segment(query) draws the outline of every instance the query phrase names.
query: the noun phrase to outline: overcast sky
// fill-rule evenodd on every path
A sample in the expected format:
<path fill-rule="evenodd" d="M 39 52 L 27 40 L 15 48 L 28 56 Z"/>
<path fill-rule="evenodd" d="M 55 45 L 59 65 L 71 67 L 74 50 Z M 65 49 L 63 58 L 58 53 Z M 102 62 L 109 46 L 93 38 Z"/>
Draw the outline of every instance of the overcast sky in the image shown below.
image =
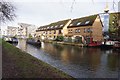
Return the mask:
<path fill-rule="evenodd" d="M 73 3 L 74 0 L 8 0 L 11 1 L 16 7 L 17 8 L 15 14 L 16 12 L 17 17 L 14 21 L 10 22 L 9 22 L 6 24 L 2 24 L 2 30 L 7 28 L 7 26 L 13 26 L 18 27 L 18 25 L 17 24 L 22 22 L 23 23 L 33 24 L 37 26 L 46 25 L 52 22 L 56 22 L 56 21 L 68 19 L 73 18 L 71 19 L 78 18 L 91 15 L 95 14 L 102 13 L 104 12 L 105 4 L 106 6 L 106 1 L 104 0 L 75 0 L 75 2 Z M 107 0 L 109 6 L 110 12 L 113 12 L 113 3 L 112 5 L 113 0 Z M 118 8 L 118 3 L 116 3 L 120 0 L 115 0 L 116 4 L 115 7 L 116 12 Z M 71 10 L 71 6 L 73 5 L 73 7 Z"/>

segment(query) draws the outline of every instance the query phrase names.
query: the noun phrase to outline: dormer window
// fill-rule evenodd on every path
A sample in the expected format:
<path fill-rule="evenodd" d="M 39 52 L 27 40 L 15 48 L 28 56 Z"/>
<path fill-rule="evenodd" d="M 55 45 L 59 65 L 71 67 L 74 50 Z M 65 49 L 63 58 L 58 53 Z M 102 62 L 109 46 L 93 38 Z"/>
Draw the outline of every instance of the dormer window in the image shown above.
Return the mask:
<path fill-rule="evenodd" d="M 90 22 L 91 21 L 86 21 L 85 24 L 89 24 Z"/>
<path fill-rule="evenodd" d="M 82 22 L 78 22 L 77 25 L 80 25 L 81 23 Z"/>
<path fill-rule="evenodd" d="M 71 22 L 70 26 L 74 25 L 72 24 Z"/>
<path fill-rule="evenodd" d="M 56 24 L 55 28 L 59 27 L 57 26 Z"/>
<path fill-rule="evenodd" d="M 62 27 L 64 25 L 62 24 L 59 26 Z"/>
<path fill-rule="evenodd" d="M 49 28 L 48 26 L 47 29 Z"/>
<path fill-rule="evenodd" d="M 53 26 L 50 27 L 53 28 Z"/>

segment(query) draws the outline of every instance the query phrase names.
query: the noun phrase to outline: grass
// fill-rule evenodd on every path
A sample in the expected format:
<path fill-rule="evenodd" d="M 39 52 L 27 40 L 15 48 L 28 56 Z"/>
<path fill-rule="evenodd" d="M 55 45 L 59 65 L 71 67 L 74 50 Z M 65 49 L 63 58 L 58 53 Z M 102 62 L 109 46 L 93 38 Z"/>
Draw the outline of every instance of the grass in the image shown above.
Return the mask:
<path fill-rule="evenodd" d="M 0 37 L 0 46 L 2 43 L 2 39 Z"/>
<path fill-rule="evenodd" d="M 2 41 L 2 45 L 3 43 L 2 47 L 3 51 L 2 49 L 2 58 L 3 56 L 2 63 L 2 71 L 3 69 L 2 73 L 3 71 L 2 76 L 4 78 L 66 78 L 66 80 L 74 80 L 74 78 L 59 70 L 44 62 L 40 60 L 39 60 L 25 52 L 23 52 L 19 49 L 12 45 L 4 41 Z"/>

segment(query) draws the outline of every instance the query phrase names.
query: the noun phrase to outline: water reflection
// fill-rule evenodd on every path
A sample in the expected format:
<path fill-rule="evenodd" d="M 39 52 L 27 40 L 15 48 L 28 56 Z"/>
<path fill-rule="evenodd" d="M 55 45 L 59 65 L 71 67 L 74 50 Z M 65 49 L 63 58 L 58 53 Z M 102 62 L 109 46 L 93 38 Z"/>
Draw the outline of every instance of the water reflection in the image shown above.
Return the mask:
<path fill-rule="evenodd" d="M 18 39 L 18 43 L 17 47 L 24 51 L 26 51 L 27 48 L 26 39 Z"/>
<path fill-rule="evenodd" d="M 96 70 L 100 63 L 100 59 L 101 55 L 100 53 L 100 49 L 91 48 L 87 49 L 88 48 L 83 48 L 72 46 L 60 45 L 54 44 L 54 45 L 47 43 L 45 43 L 44 47 L 44 51 L 45 51 L 49 54 L 57 58 L 60 58 L 63 63 L 76 64 L 78 65 L 79 64 L 83 66 L 84 67 L 86 67 L 87 64 L 88 68 L 90 68 L 90 70 Z"/>
<path fill-rule="evenodd" d="M 120 55 L 118 55 L 119 53 L 112 50 L 102 50 L 98 48 L 84 48 L 72 46 L 66 45 L 62 45 L 47 43 L 43 43 L 43 41 L 40 48 L 27 44 L 26 46 L 26 40 L 20 40 L 20 43 L 18 45 L 20 49 L 25 50 L 25 51 L 39 59 L 40 59 L 50 64 L 55 67 L 59 68 L 59 69 L 64 71 L 74 77 L 79 78 L 87 78 L 85 77 L 94 78 L 94 77 L 101 78 L 117 78 L 118 76 L 118 67 Z"/>
<path fill-rule="evenodd" d="M 120 56 L 116 53 L 114 51 L 114 54 L 110 53 L 110 55 L 109 53 L 107 57 L 108 61 L 107 59 L 107 65 L 109 69 L 114 71 L 119 69 L 118 68 L 118 67 L 120 63 Z"/>

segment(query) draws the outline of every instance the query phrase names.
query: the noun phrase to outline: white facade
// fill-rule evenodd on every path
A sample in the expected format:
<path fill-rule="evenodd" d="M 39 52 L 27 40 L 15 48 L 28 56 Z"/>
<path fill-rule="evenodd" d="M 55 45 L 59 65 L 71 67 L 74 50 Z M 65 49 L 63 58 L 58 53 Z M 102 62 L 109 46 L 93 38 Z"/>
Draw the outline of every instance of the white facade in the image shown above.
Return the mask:
<path fill-rule="evenodd" d="M 8 26 L 7 29 L 7 36 L 12 37 L 16 36 L 18 32 L 18 28 L 16 27 Z"/>
<path fill-rule="evenodd" d="M 17 34 L 18 38 L 26 38 L 27 34 L 27 27 L 20 26 L 19 28 L 18 26 L 18 33 Z"/>
<path fill-rule="evenodd" d="M 35 36 L 35 30 L 38 28 L 34 25 L 23 23 L 19 23 L 17 24 L 21 27 L 18 28 L 18 36 L 20 36 L 24 38 L 29 38 L 31 35 L 33 39 Z"/>
<path fill-rule="evenodd" d="M 6 30 L 1 30 L 1 37 L 6 36 L 7 36 L 7 30 L 5 29 Z"/>
<path fill-rule="evenodd" d="M 35 36 L 35 32 L 37 28 L 35 25 L 30 25 L 32 26 L 28 26 L 27 29 L 27 34 L 28 38 L 30 34 L 34 39 Z"/>

